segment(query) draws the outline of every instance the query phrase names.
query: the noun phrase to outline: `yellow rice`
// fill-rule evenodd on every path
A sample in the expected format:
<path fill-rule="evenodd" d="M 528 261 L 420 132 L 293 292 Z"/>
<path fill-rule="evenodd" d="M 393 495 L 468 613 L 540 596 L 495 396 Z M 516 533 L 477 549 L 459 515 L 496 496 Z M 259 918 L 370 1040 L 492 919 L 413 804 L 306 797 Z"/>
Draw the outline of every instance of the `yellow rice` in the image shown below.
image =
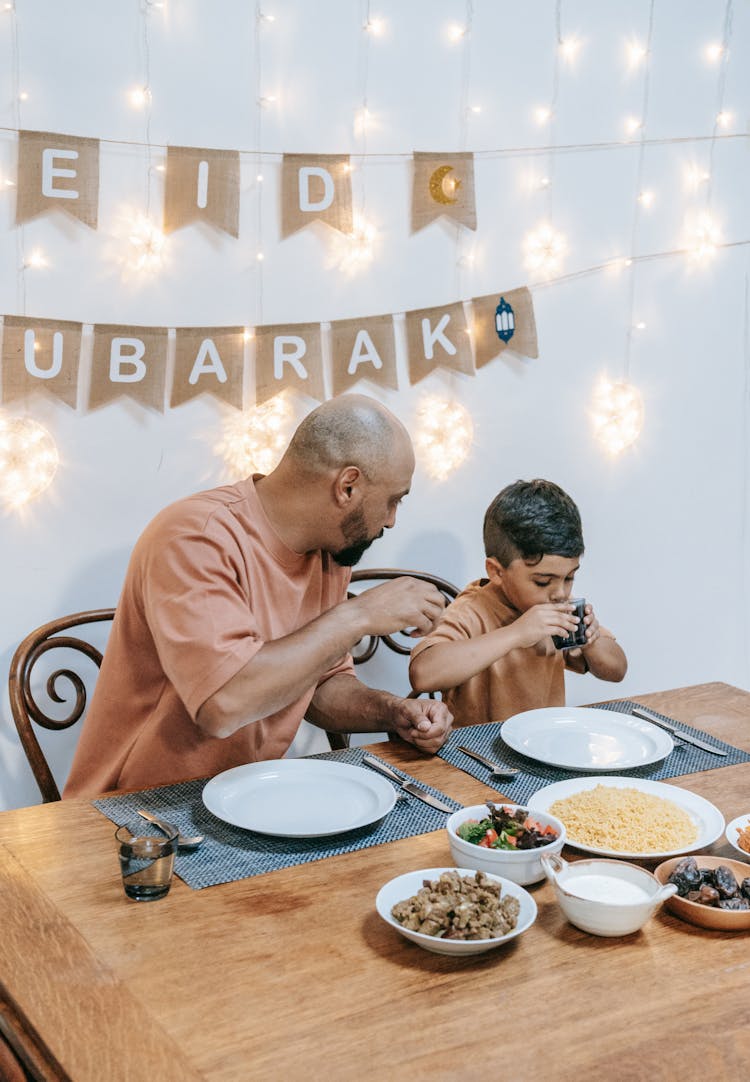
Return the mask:
<path fill-rule="evenodd" d="M 594 848 L 625 852 L 654 853 L 675 850 L 691 845 L 698 837 L 697 826 L 686 811 L 668 799 L 654 796 L 633 788 L 615 788 L 599 784 L 594 788 L 580 792 L 554 802 L 548 810 L 565 824 L 570 841 Z"/>

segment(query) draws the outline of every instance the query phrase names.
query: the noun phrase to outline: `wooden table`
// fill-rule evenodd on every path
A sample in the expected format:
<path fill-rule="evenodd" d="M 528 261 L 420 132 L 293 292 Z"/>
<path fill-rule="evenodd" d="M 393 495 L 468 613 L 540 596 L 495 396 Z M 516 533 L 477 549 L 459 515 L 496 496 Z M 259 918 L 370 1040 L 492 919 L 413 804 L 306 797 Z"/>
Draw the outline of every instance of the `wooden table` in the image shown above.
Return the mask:
<path fill-rule="evenodd" d="M 0 814 L 0 1027 L 33 1066 L 33 1076 L 78 1082 L 236 1080 L 462 1079 L 537 1080 L 743 1080 L 750 1070 L 750 935 L 702 931 L 661 911 L 640 932 L 621 939 L 598 938 L 578 931 L 564 920 L 546 882 L 531 888 L 539 908 L 538 920 L 527 933 L 502 948 L 461 961 L 428 953 L 399 936 L 379 919 L 373 902 L 380 885 L 403 871 L 451 863 L 443 831 L 195 892 L 177 879 L 168 897 L 153 904 L 132 904 L 123 895 L 110 822 L 87 802 L 69 801 Z M 750 693 L 713 683 L 637 697 L 644 704 L 750 751 Z M 425 759 L 407 746 L 378 744 L 376 752 L 465 804 L 481 802 L 490 794 L 484 785 L 438 759 Z M 750 810 L 750 763 L 674 779 L 718 805 L 727 820 Z M 722 839 L 713 850 L 728 856 L 734 853 Z"/>

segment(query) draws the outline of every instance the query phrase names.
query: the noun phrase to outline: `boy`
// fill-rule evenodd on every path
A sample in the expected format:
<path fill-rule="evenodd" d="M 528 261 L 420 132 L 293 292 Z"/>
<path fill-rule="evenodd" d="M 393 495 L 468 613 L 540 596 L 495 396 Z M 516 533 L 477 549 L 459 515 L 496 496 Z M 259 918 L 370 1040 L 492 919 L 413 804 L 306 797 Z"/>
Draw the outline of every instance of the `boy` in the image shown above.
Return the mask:
<path fill-rule="evenodd" d="M 440 691 L 454 718 L 454 726 L 500 721 L 523 711 L 565 703 L 564 669 L 591 673 L 600 679 L 618 682 L 626 675 L 627 659 L 611 632 L 600 626 L 590 603 L 585 608 L 586 645 L 558 651 L 551 636 L 568 637 L 580 622 L 569 599 L 584 546 L 580 516 L 574 501 L 555 483 L 540 479 L 515 482 L 501 491 L 488 508 L 483 521 L 487 579 L 473 581 L 446 610 L 435 629 L 412 649 L 409 672 L 412 685 L 417 692 Z"/>

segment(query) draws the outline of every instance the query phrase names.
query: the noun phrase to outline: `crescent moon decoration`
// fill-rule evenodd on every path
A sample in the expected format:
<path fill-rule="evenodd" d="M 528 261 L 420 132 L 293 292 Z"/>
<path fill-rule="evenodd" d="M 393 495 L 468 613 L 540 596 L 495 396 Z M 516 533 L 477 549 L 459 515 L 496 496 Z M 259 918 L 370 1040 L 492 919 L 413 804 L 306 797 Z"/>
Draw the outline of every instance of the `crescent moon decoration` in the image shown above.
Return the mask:
<path fill-rule="evenodd" d="M 460 180 L 456 178 L 448 178 L 448 174 L 453 173 L 453 167 L 449 165 L 443 165 L 434 171 L 429 178 L 429 192 L 434 201 L 443 205 L 455 204 L 457 200 L 454 196 L 461 184 Z"/>

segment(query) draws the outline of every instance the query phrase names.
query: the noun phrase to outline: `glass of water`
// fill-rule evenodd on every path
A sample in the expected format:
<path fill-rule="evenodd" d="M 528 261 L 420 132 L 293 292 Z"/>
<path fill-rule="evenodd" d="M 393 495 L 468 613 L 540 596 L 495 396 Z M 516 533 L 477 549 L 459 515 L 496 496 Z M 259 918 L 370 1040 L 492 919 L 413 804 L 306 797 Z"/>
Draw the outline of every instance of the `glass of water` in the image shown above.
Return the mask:
<path fill-rule="evenodd" d="M 127 824 L 119 827 L 115 833 L 118 848 L 124 891 L 129 898 L 139 901 L 155 900 L 166 895 L 171 887 L 178 833 L 176 829 L 173 834 L 156 836 L 133 833 Z"/>

